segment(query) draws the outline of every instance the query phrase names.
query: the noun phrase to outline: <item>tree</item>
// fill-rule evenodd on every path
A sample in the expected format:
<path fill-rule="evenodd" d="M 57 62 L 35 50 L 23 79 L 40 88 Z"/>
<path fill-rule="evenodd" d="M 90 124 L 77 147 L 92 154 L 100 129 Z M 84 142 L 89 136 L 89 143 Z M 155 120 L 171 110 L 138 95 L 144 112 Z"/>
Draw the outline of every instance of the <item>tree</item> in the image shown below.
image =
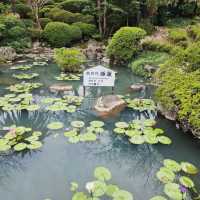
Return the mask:
<path fill-rule="evenodd" d="M 28 0 L 28 2 L 30 5 L 34 16 L 37 24 L 37 26 L 40 30 L 41 28 L 41 26 L 39 18 L 39 14 L 40 10 L 44 7 L 44 5 L 48 3 L 50 0 Z"/>

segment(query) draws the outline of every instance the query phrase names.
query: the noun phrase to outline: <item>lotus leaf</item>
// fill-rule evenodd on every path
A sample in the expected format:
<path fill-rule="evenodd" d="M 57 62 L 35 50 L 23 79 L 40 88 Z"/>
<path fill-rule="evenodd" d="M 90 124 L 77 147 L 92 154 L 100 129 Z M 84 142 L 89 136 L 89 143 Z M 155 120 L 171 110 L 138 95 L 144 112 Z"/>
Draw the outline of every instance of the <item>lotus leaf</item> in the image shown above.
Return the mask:
<path fill-rule="evenodd" d="M 27 145 L 27 148 L 30 149 L 35 150 L 33 149 L 38 149 L 42 147 L 42 143 L 39 141 L 31 141 L 31 144 Z"/>
<path fill-rule="evenodd" d="M 161 196 L 155 196 L 150 199 L 151 200 L 167 200 L 165 197 Z"/>
<path fill-rule="evenodd" d="M 151 127 L 155 125 L 156 123 L 156 121 L 152 119 L 146 119 L 143 124 L 145 125 L 143 126 Z"/>
<path fill-rule="evenodd" d="M 80 141 L 80 137 L 78 136 L 73 136 L 75 137 L 70 137 L 68 141 L 71 143 L 74 143 L 75 144 L 79 142 Z"/>
<path fill-rule="evenodd" d="M 188 162 L 181 162 L 181 167 L 183 171 L 189 174 L 197 174 L 198 172 L 198 171 L 197 167 L 192 164 Z"/>
<path fill-rule="evenodd" d="M 15 151 L 21 151 L 27 148 L 27 144 L 25 143 L 19 143 L 15 145 L 14 148 Z"/>
<path fill-rule="evenodd" d="M 78 187 L 78 183 L 74 182 L 71 182 L 71 185 L 70 190 L 74 192 L 77 191 Z"/>
<path fill-rule="evenodd" d="M 172 143 L 171 139 L 165 136 L 158 136 L 158 141 L 162 144 L 168 145 Z"/>
<path fill-rule="evenodd" d="M 165 167 L 174 172 L 179 172 L 181 169 L 181 165 L 175 161 L 170 159 L 165 159 L 163 162 Z"/>
<path fill-rule="evenodd" d="M 31 136 L 25 139 L 25 140 L 30 142 L 35 141 L 36 141 L 40 138 L 37 136 Z"/>
<path fill-rule="evenodd" d="M 146 142 L 150 144 L 157 144 L 158 142 L 158 140 L 156 136 L 152 135 L 145 135 L 144 137 Z"/>
<path fill-rule="evenodd" d="M 34 131 L 32 134 L 32 136 L 38 136 L 38 137 L 42 135 L 42 132 L 38 131 Z"/>
<path fill-rule="evenodd" d="M 82 192 L 77 192 L 73 195 L 72 200 L 87 200 L 87 196 Z"/>
<path fill-rule="evenodd" d="M 93 196 L 98 197 L 103 196 L 105 194 L 106 188 L 106 184 L 104 182 L 100 181 L 94 181 L 94 185 L 93 194 L 92 192 Z"/>
<path fill-rule="evenodd" d="M 95 134 L 91 133 L 86 133 L 81 135 L 80 136 L 80 141 L 96 141 L 97 138 Z"/>
<path fill-rule="evenodd" d="M 59 122 L 53 122 L 47 125 L 47 127 L 48 129 L 55 130 L 63 128 L 64 124 L 63 126 L 63 123 Z"/>
<path fill-rule="evenodd" d="M 3 139 L 0 139 L 0 152 L 4 152 L 9 150 L 10 148 L 11 150 L 11 146 L 7 144 L 7 141 Z"/>
<path fill-rule="evenodd" d="M 145 141 L 144 137 L 140 135 L 137 135 L 132 137 L 128 140 L 133 144 L 143 144 Z"/>
<path fill-rule="evenodd" d="M 68 138 L 73 137 L 77 136 L 77 132 L 74 130 L 69 130 L 71 131 L 64 132 L 64 136 L 66 137 L 70 137 Z"/>
<path fill-rule="evenodd" d="M 193 188 L 194 187 L 194 183 L 189 177 L 183 176 L 181 178 L 180 176 L 179 182 L 184 186 L 188 188 Z"/>
<path fill-rule="evenodd" d="M 107 184 L 106 190 L 106 194 L 111 197 L 112 197 L 114 193 L 118 191 L 119 189 L 117 185 L 109 184 L 108 186 Z"/>
<path fill-rule="evenodd" d="M 110 172 L 107 168 L 103 167 L 97 167 L 94 172 L 94 177 L 98 179 L 99 180 L 103 181 L 107 181 L 111 179 L 111 177 L 112 177 Z"/>
<path fill-rule="evenodd" d="M 134 130 L 130 129 L 132 130 L 128 130 L 124 133 L 128 136 L 131 137 L 139 135 L 142 135 L 142 132 L 138 130 Z"/>
<path fill-rule="evenodd" d="M 75 74 L 67 73 L 69 74 L 61 73 L 60 76 L 55 77 L 56 80 L 65 81 L 65 80 L 72 81 L 76 81 L 80 80 L 80 76 L 81 78 L 82 74 Z"/>
<path fill-rule="evenodd" d="M 119 190 L 115 192 L 114 192 L 113 196 L 113 200 L 133 200 L 133 195 L 127 191 L 123 190 Z"/>
<path fill-rule="evenodd" d="M 10 68 L 13 70 L 23 70 L 23 71 L 31 69 L 33 67 L 30 65 L 24 65 L 26 66 L 20 65 L 22 66 L 14 66 Z"/>
<path fill-rule="evenodd" d="M 47 62 L 43 61 L 38 62 L 40 61 L 36 61 L 32 63 L 34 64 L 32 65 L 37 66 L 42 66 L 47 65 Z"/>
<path fill-rule="evenodd" d="M 36 73 L 28 74 L 23 73 L 21 74 L 13 74 L 13 77 L 21 80 L 22 79 L 28 79 L 29 80 L 39 76 L 40 75 Z"/>
<path fill-rule="evenodd" d="M 114 124 L 116 125 L 115 126 L 118 128 L 125 129 L 129 127 L 129 124 L 125 122 L 118 122 Z"/>
<path fill-rule="evenodd" d="M 159 180 L 164 183 L 166 183 L 173 182 L 173 181 L 175 178 L 175 174 L 170 170 L 167 168 L 164 167 L 160 168 L 160 169 L 157 173 L 156 175 Z"/>
<path fill-rule="evenodd" d="M 40 107 L 40 106 L 36 104 L 32 104 L 28 106 L 27 105 L 27 110 L 30 111 L 35 111 L 39 109 Z"/>
<path fill-rule="evenodd" d="M 94 121 L 90 122 L 90 125 L 95 128 L 100 128 L 104 126 L 104 122 L 100 121 Z"/>
<path fill-rule="evenodd" d="M 125 129 L 119 128 L 115 128 L 113 131 L 118 134 L 123 134 L 127 131 Z"/>
<path fill-rule="evenodd" d="M 84 127 L 85 123 L 82 121 L 72 121 L 71 124 L 72 127 L 76 128 L 80 128 Z"/>
<path fill-rule="evenodd" d="M 53 103 L 55 100 L 54 98 L 45 98 L 41 100 L 42 103 L 47 104 Z"/>
<path fill-rule="evenodd" d="M 164 188 L 164 191 L 167 196 L 171 199 L 176 200 L 182 200 L 182 194 L 179 188 L 179 185 L 175 183 L 167 183 Z"/>

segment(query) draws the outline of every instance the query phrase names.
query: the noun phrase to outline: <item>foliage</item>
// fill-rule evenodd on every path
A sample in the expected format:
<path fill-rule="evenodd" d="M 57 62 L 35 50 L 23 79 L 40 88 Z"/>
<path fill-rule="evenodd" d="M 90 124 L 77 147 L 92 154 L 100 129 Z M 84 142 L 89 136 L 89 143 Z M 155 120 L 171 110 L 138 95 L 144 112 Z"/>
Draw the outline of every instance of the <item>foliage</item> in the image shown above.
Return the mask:
<path fill-rule="evenodd" d="M 47 24 L 51 22 L 52 22 L 52 20 L 48 18 L 41 18 L 39 19 L 40 21 L 41 27 L 44 29 Z"/>
<path fill-rule="evenodd" d="M 93 181 L 89 182 L 86 183 L 85 187 L 87 191 L 88 192 L 78 192 L 78 185 L 76 182 L 72 182 L 71 184 L 76 185 L 76 189 L 70 191 L 74 192 L 73 197 L 72 195 L 72 200 L 79 200 L 96 199 L 100 199 L 98 200 L 104 199 L 123 200 L 133 200 L 133 195 L 127 191 L 124 190 L 119 188 L 119 186 L 112 184 L 106 183 L 111 179 L 112 175 L 111 172 L 107 168 L 100 166 L 94 170 L 94 176 L 97 178 Z"/>
<path fill-rule="evenodd" d="M 14 125 L 10 127 L 9 126 L 9 131 L 5 134 L 3 138 L 0 139 L 0 152 L 9 151 L 7 150 L 22 151 L 28 149 L 33 150 L 38 149 L 42 147 L 42 143 L 38 140 L 41 138 L 39 138 L 42 134 L 42 133 L 38 131 L 33 131 L 33 133 L 31 128 L 21 127 L 17 127 Z"/>
<path fill-rule="evenodd" d="M 151 119 L 147 119 L 143 121 L 141 120 L 133 120 L 133 121 L 129 123 L 123 122 L 117 122 L 115 125 L 116 128 L 113 130 L 116 134 L 128 136 L 129 140 L 132 144 L 137 144 L 137 145 L 145 143 L 151 144 L 155 144 L 159 143 L 167 145 L 171 144 L 171 139 L 166 136 L 163 136 L 164 132 L 162 129 L 156 128 L 152 128 L 155 126 L 156 122 L 156 121 Z"/>
<path fill-rule="evenodd" d="M 40 75 L 36 73 L 28 74 L 22 73 L 20 74 L 13 74 L 13 77 L 20 80 L 23 79 L 28 79 L 29 80 L 39 76 Z"/>
<path fill-rule="evenodd" d="M 85 37 L 87 38 L 90 37 L 96 33 L 96 27 L 95 25 L 81 22 L 76 22 L 78 23 L 73 23 L 73 26 L 75 26 L 79 27 L 82 32 L 84 38 Z"/>
<path fill-rule="evenodd" d="M 81 79 L 79 78 L 83 75 L 81 74 L 79 74 L 75 73 L 77 74 L 71 73 L 66 73 L 68 74 L 62 73 L 58 76 L 54 78 L 57 80 L 62 81 L 77 81 Z"/>
<path fill-rule="evenodd" d="M 187 34 L 185 30 L 180 28 L 176 28 L 172 29 L 169 29 L 169 38 L 173 43 L 178 44 L 184 45 L 182 44 L 187 44 L 187 41 L 188 37 L 187 39 Z"/>
<path fill-rule="evenodd" d="M 33 42 L 34 41 L 36 40 L 36 41 L 41 39 L 42 37 L 42 33 L 44 32 L 40 29 L 36 28 L 30 28 L 28 29 L 29 33 L 30 36 Z"/>
<path fill-rule="evenodd" d="M 51 46 L 56 47 L 62 47 L 70 44 L 72 38 L 70 30 L 70 26 L 67 24 L 60 22 L 51 22 L 46 25 L 46 26 L 43 33 L 44 37 L 49 43 Z"/>
<path fill-rule="evenodd" d="M 145 70 L 145 66 L 150 66 L 158 68 L 161 65 L 159 64 L 163 64 L 168 58 L 169 60 L 169 54 L 160 52 L 154 52 L 148 51 L 146 52 L 145 52 L 140 55 L 134 60 L 129 65 L 132 70 L 134 74 L 141 76 L 147 77 L 151 76 L 151 72 L 148 72 L 146 68 Z"/>
<path fill-rule="evenodd" d="M 146 33 L 143 29 L 135 27 L 122 27 L 115 33 L 107 48 L 107 54 L 111 59 L 119 61 L 123 61 L 127 62 L 129 60 L 138 53 L 139 49 L 139 43 L 142 38 L 144 38 L 144 37 Z"/>
<path fill-rule="evenodd" d="M 198 41 L 200 40 L 200 24 L 196 24 L 198 25 L 191 25 L 187 27 L 187 32 L 190 38 L 191 37 L 193 40 Z"/>
<path fill-rule="evenodd" d="M 16 4 L 15 7 L 16 14 L 17 12 L 19 14 L 21 18 L 30 18 L 31 16 L 31 9 L 28 5 L 21 3 L 20 4 Z"/>
<path fill-rule="evenodd" d="M 55 49 L 54 58 L 56 62 L 61 69 L 62 71 L 69 72 L 79 72 L 81 69 L 81 63 L 82 65 L 85 61 L 85 57 L 83 53 L 81 53 L 81 51 L 77 49 L 71 48 L 73 49 L 61 48 L 59 49 Z"/>
<path fill-rule="evenodd" d="M 142 46 L 143 50 L 154 51 L 159 52 L 163 52 L 170 53 L 172 51 L 173 47 L 170 43 L 162 41 L 161 43 L 160 41 L 145 39 L 147 40 L 142 41 Z"/>
<path fill-rule="evenodd" d="M 164 191 L 165 195 L 171 199 L 178 200 L 186 199 L 187 194 L 193 194 L 192 199 L 196 199 L 196 197 L 199 197 L 196 187 L 193 181 L 189 176 L 190 175 L 195 175 L 199 172 L 198 171 L 197 167 L 192 164 L 188 162 L 183 162 L 179 163 L 174 160 L 170 159 L 166 159 L 162 162 L 164 166 L 160 168 L 158 172 L 157 171 L 156 176 L 164 185 Z"/>
<path fill-rule="evenodd" d="M 79 26 L 73 25 L 70 26 L 70 27 L 72 39 L 72 41 L 80 41 L 82 38 L 82 31 Z"/>
<path fill-rule="evenodd" d="M 100 121 L 91 121 L 89 126 L 86 127 L 84 122 L 82 121 L 72 121 L 71 123 L 71 127 L 68 131 L 64 132 L 64 136 L 68 138 L 68 142 L 72 143 L 85 142 L 93 142 L 97 140 L 99 136 L 105 132 L 104 126 L 104 122 Z M 98 175 L 95 175 L 99 177 L 101 176 L 101 174 L 97 172 Z"/>

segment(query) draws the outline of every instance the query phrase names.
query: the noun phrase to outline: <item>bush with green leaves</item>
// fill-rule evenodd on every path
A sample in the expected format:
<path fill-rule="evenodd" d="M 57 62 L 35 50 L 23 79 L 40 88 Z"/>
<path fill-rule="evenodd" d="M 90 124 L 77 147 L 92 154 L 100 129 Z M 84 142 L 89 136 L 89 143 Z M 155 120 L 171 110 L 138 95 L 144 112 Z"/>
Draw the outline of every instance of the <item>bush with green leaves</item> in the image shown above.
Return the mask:
<path fill-rule="evenodd" d="M 119 62 L 126 62 L 133 58 L 140 50 L 140 40 L 144 38 L 146 34 L 146 33 L 143 29 L 135 27 L 122 27 L 116 32 L 109 43 L 108 47 L 107 48 L 107 54 L 111 59 L 111 60 Z"/>
<path fill-rule="evenodd" d="M 66 0 L 62 2 L 58 5 L 62 8 L 68 11 L 75 12 L 81 12 L 85 7 L 90 5 L 90 1 L 86 0 Z"/>
<path fill-rule="evenodd" d="M 23 37 L 21 36 L 25 37 L 27 34 L 27 32 L 25 28 L 18 26 L 17 26 L 10 28 L 8 31 L 8 35 L 9 39 L 11 39 L 18 40 L 16 39 Z"/>
<path fill-rule="evenodd" d="M 33 41 L 38 40 L 39 40 L 43 37 L 42 36 L 43 31 L 41 29 L 35 28 L 30 28 L 28 29 L 29 33 L 30 36 Z"/>
<path fill-rule="evenodd" d="M 132 70 L 134 74 L 141 76 L 148 77 L 152 75 L 152 72 L 148 72 L 146 68 L 145 70 L 145 66 L 151 66 L 156 69 L 157 67 L 158 69 L 161 64 L 166 63 L 164 62 L 170 58 L 169 54 L 162 52 L 154 52 L 149 51 L 145 52 L 140 55 L 129 64 L 131 65 L 129 65 Z"/>
<path fill-rule="evenodd" d="M 173 28 L 175 29 L 169 29 L 169 38 L 173 43 L 178 44 L 182 44 L 182 42 L 187 42 L 187 33 L 185 29 L 177 28 Z"/>
<path fill-rule="evenodd" d="M 48 18 L 41 18 L 39 19 L 40 21 L 41 27 L 44 29 L 47 24 L 51 22 L 52 22 L 52 20 Z"/>
<path fill-rule="evenodd" d="M 70 27 L 72 39 L 72 41 L 80 41 L 82 38 L 82 31 L 81 30 L 78 26 L 72 25 Z"/>
<path fill-rule="evenodd" d="M 43 35 L 44 37 L 52 47 L 63 47 L 70 44 L 70 43 L 72 39 L 70 28 L 70 25 L 60 22 L 51 22 L 47 24 L 43 32 Z"/>
<path fill-rule="evenodd" d="M 58 49 L 55 49 L 54 58 L 56 62 L 62 71 L 67 72 L 80 72 L 81 70 L 81 66 L 85 61 L 85 57 L 83 53 L 79 50 L 74 48 L 62 48 Z"/>
<path fill-rule="evenodd" d="M 153 40 L 147 39 L 149 40 L 145 40 L 142 42 L 142 46 L 143 50 L 151 51 L 162 52 L 170 53 L 173 49 L 173 46 L 168 42 L 162 42 L 154 40 Z"/>
<path fill-rule="evenodd" d="M 76 22 L 78 23 L 73 23 L 72 25 L 79 27 L 82 32 L 84 38 L 88 38 L 95 34 L 97 31 L 96 26 L 92 24 L 89 24 L 81 22 Z"/>
<path fill-rule="evenodd" d="M 200 24 L 196 24 L 198 25 L 191 25 L 187 27 L 187 31 L 189 38 L 190 36 L 193 40 L 197 41 L 200 40 Z"/>
<path fill-rule="evenodd" d="M 25 4 L 21 3 L 20 4 L 16 4 L 15 7 L 16 14 L 17 12 L 19 14 L 21 18 L 30 18 L 32 14 L 31 15 L 32 12 L 31 7 Z"/>

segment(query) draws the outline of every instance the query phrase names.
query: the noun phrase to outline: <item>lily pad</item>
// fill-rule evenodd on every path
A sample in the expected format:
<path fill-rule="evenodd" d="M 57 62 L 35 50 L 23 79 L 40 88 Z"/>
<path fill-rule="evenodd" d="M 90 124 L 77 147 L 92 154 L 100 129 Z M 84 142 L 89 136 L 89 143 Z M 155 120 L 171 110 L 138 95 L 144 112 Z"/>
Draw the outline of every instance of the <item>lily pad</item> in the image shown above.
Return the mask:
<path fill-rule="evenodd" d="M 72 130 L 64 132 L 64 136 L 70 138 L 70 137 L 74 137 L 77 136 L 77 132 L 75 130 Z"/>
<path fill-rule="evenodd" d="M 183 171 L 189 174 L 197 174 L 199 170 L 198 169 L 197 167 L 192 164 L 188 162 L 181 162 L 181 167 Z"/>
<path fill-rule="evenodd" d="M 72 127 L 76 128 L 80 128 L 84 127 L 85 123 L 82 121 L 72 121 L 71 124 Z"/>
<path fill-rule="evenodd" d="M 76 182 L 71 182 L 71 185 L 70 190 L 74 192 L 75 191 L 77 191 L 78 187 L 78 183 Z"/>
<path fill-rule="evenodd" d="M 25 143 L 19 143 L 15 145 L 14 148 L 15 151 L 21 151 L 27 148 L 27 144 Z"/>
<path fill-rule="evenodd" d="M 120 190 L 116 191 L 113 195 L 113 200 L 133 200 L 133 195 L 127 191 L 123 190 Z"/>
<path fill-rule="evenodd" d="M 164 187 L 164 191 L 167 196 L 171 199 L 176 200 L 182 200 L 182 194 L 179 188 L 179 185 L 175 183 L 167 183 Z"/>
<path fill-rule="evenodd" d="M 143 122 L 144 126 L 151 127 L 156 125 L 156 121 L 152 119 L 147 119 Z"/>
<path fill-rule="evenodd" d="M 142 135 L 142 132 L 138 130 L 134 130 L 130 129 L 132 130 L 128 130 L 124 133 L 128 136 L 131 137 L 139 135 Z"/>
<path fill-rule="evenodd" d="M 189 177 L 183 176 L 181 178 L 180 176 L 179 182 L 184 186 L 188 188 L 193 188 L 194 187 L 194 183 Z"/>
<path fill-rule="evenodd" d="M 152 135 L 145 135 L 144 137 L 146 142 L 149 144 L 157 144 L 158 142 L 158 140 L 156 136 Z"/>
<path fill-rule="evenodd" d="M 163 162 L 165 167 L 174 172 L 179 172 L 181 169 L 181 165 L 175 161 L 170 159 L 165 159 Z"/>
<path fill-rule="evenodd" d="M 53 122 L 47 125 L 47 127 L 48 129 L 55 130 L 63 128 L 64 124 L 63 126 L 63 123 L 59 122 Z"/>
<path fill-rule="evenodd" d="M 162 144 L 168 145 L 172 143 L 172 141 L 169 137 L 165 136 L 158 136 L 157 139 L 158 137 L 158 141 Z"/>
<path fill-rule="evenodd" d="M 166 183 L 173 182 L 175 178 L 175 174 L 170 170 L 168 168 L 162 167 L 157 173 L 156 175 L 159 180 L 164 183 Z"/>
<path fill-rule="evenodd" d="M 124 134 L 126 130 L 122 128 L 115 128 L 113 131 L 118 134 Z"/>
<path fill-rule="evenodd" d="M 96 141 L 97 137 L 94 133 L 87 133 L 80 135 L 80 141 L 84 141 L 82 142 L 87 141 L 89 141 L 87 142 L 92 141 Z"/>
<path fill-rule="evenodd" d="M 124 129 L 129 127 L 129 124 L 125 122 L 119 122 L 115 123 L 115 126 L 118 128 Z"/>
<path fill-rule="evenodd" d="M 32 141 L 31 144 L 27 145 L 27 148 L 30 149 L 35 150 L 33 149 L 38 149 L 42 147 L 42 143 L 39 141 Z"/>
<path fill-rule="evenodd" d="M 75 137 L 70 137 L 68 140 L 70 143 L 75 144 L 79 142 L 80 141 L 80 137 L 78 136 L 73 136 Z"/>
<path fill-rule="evenodd" d="M 7 144 L 7 141 L 2 139 L 0 139 L 0 152 L 4 152 L 10 150 L 11 148 L 11 146 Z"/>
<path fill-rule="evenodd" d="M 119 187 L 116 185 L 110 184 L 106 186 L 106 194 L 111 197 L 113 196 L 113 194 L 119 190 Z"/>
<path fill-rule="evenodd" d="M 77 192 L 73 195 L 72 200 L 87 200 L 87 196 L 82 192 Z"/>
<path fill-rule="evenodd" d="M 104 195 L 106 190 L 106 184 L 104 182 L 100 181 L 94 181 L 94 186 L 93 193 L 92 193 L 95 197 L 99 197 Z"/>
<path fill-rule="evenodd" d="M 94 172 L 94 177 L 98 179 L 99 180 L 103 181 L 107 181 L 111 179 L 112 176 L 110 172 L 107 168 L 103 167 L 97 167 Z"/>
<path fill-rule="evenodd" d="M 144 136 L 138 135 L 132 137 L 128 140 L 133 144 L 139 144 L 137 145 L 142 144 L 145 142 Z"/>
<path fill-rule="evenodd" d="M 104 126 L 104 122 L 100 121 L 94 121 L 90 122 L 90 124 L 91 126 L 96 128 L 100 128 Z"/>

